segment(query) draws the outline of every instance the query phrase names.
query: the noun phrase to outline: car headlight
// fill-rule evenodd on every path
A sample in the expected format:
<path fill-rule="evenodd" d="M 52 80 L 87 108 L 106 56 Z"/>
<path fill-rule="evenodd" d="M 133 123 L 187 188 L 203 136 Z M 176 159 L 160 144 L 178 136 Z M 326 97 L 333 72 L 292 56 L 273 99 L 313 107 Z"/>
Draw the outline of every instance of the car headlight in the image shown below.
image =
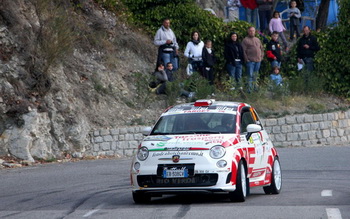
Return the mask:
<path fill-rule="evenodd" d="M 215 146 L 213 146 L 210 150 L 210 157 L 212 157 L 214 159 L 218 159 L 224 156 L 226 152 L 226 150 L 223 146 L 219 145 Z"/>
<path fill-rule="evenodd" d="M 225 160 L 219 160 L 217 163 L 217 167 L 221 168 L 226 167 L 227 163 Z"/>
<path fill-rule="evenodd" d="M 138 150 L 137 157 L 140 161 L 142 161 L 146 160 L 149 154 L 149 152 L 147 148 L 148 147 L 142 147 Z"/>

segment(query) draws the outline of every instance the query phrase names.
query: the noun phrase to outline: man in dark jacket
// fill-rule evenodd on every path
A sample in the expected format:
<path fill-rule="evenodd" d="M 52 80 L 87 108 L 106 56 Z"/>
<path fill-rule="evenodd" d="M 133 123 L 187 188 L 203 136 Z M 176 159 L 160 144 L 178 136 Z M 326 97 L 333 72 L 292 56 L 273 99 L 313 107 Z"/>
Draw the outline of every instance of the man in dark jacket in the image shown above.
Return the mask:
<path fill-rule="evenodd" d="M 314 68 L 313 63 L 313 59 L 316 53 L 319 49 L 319 45 L 315 36 L 311 35 L 311 31 L 309 26 L 304 26 L 303 29 L 303 36 L 298 40 L 297 47 L 297 55 L 298 61 L 300 64 L 304 64 L 307 70 L 312 72 Z"/>

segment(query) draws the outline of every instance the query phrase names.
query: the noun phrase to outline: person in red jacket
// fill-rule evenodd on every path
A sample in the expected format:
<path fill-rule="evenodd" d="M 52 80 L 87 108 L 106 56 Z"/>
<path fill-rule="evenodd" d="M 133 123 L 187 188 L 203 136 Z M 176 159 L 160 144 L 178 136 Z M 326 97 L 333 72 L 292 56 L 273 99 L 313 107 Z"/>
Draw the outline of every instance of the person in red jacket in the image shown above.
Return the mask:
<path fill-rule="evenodd" d="M 244 8 L 245 8 L 246 20 L 247 22 L 251 23 L 255 26 L 257 26 L 257 11 L 258 4 L 257 6 L 256 0 L 241 0 L 241 3 Z"/>
<path fill-rule="evenodd" d="M 267 45 L 267 50 L 266 54 L 268 59 L 270 62 L 272 67 L 274 67 L 276 66 L 280 68 L 281 64 L 281 58 L 282 56 L 281 47 L 278 41 L 279 33 L 275 31 L 274 31 L 271 36 L 271 40 L 270 41 Z"/>

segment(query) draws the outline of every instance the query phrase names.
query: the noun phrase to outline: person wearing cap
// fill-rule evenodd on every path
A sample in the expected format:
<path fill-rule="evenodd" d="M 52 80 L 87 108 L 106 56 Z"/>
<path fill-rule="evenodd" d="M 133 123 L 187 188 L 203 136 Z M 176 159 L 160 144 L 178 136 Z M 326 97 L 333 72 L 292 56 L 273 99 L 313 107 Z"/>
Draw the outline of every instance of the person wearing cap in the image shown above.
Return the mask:
<path fill-rule="evenodd" d="M 242 69 L 242 65 L 244 62 L 244 58 L 243 49 L 241 44 L 238 39 L 238 34 L 234 32 L 231 32 L 224 48 L 224 57 L 226 61 L 226 69 L 230 77 L 235 80 L 237 86 L 241 89 L 242 89 L 241 85 Z M 235 89 L 234 85 L 231 89 Z"/>

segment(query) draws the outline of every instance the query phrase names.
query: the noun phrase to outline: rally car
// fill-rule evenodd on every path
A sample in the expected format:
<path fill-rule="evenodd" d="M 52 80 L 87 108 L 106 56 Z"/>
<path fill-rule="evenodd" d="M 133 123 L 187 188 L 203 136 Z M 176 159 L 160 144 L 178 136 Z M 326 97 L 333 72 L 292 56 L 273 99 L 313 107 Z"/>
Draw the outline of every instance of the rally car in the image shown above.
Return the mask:
<path fill-rule="evenodd" d="M 137 153 L 132 161 L 131 174 L 132 194 L 135 203 L 145 203 L 151 201 L 151 197 L 160 196 L 164 194 L 175 194 L 192 192 L 227 193 L 231 201 L 244 202 L 251 187 L 261 186 L 266 194 L 277 194 L 281 192 L 282 180 L 281 169 L 278 155 L 254 108 L 244 103 L 209 100 L 199 100 L 193 103 L 180 104 L 169 108 L 163 113 L 153 128 L 149 127 L 144 129 L 145 138 L 139 146 Z"/>

